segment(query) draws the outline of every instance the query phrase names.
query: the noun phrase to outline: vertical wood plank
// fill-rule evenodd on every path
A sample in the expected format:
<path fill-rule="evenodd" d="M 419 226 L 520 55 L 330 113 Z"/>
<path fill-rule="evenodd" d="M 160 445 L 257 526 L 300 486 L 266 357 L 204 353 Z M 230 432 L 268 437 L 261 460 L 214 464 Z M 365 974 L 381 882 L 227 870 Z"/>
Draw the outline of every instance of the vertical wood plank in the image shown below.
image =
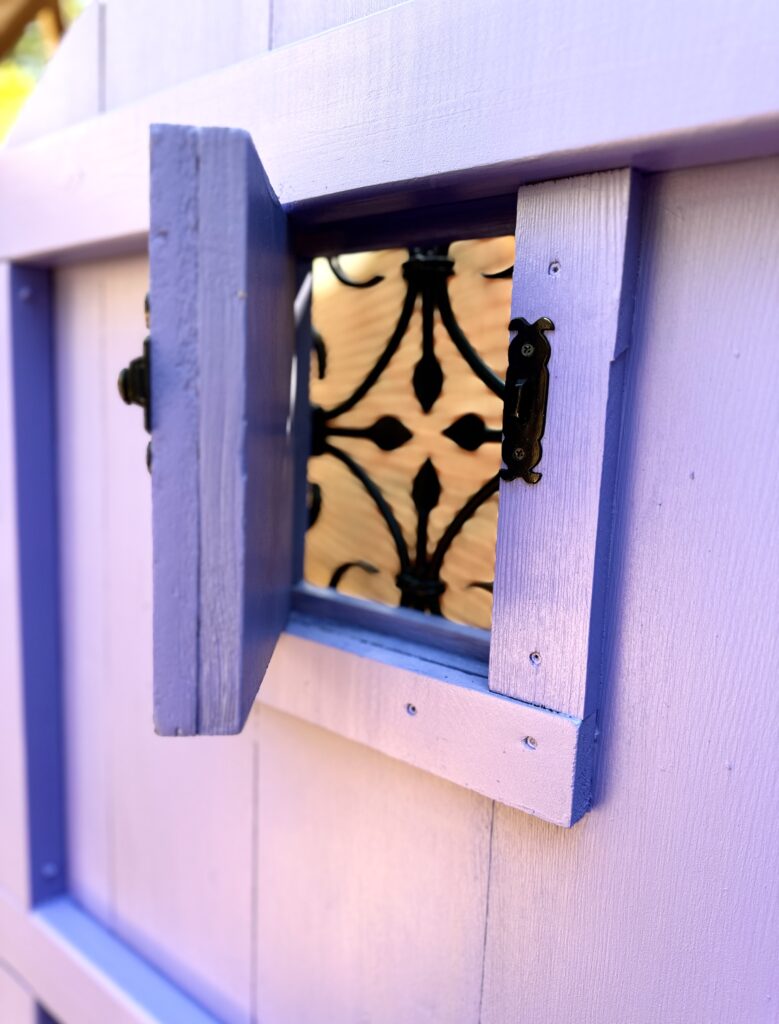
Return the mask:
<path fill-rule="evenodd" d="M 111 554 L 106 533 L 106 474 L 112 455 L 107 446 L 105 422 L 108 404 L 118 399 L 105 389 L 107 340 L 116 325 L 105 322 L 105 270 L 101 263 L 66 266 L 55 271 L 56 398 L 59 478 L 59 515 L 62 605 L 62 671 L 63 723 L 66 735 L 64 773 L 67 794 L 69 891 L 87 910 L 110 922 L 113 904 L 111 767 L 112 754 L 106 722 L 115 681 L 106 672 L 107 582 Z"/>
<path fill-rule="evenodd" d="M 295 337 L 293 318 L 294 272 L 288 245 L 286 216 L 274 194 L 248 134 L 228 129 L 205 129 L 198 132 L 198 201 L 199 205 L 198 282 L 200 584 L 198 731 L 205 733 L 237 732 L 242 728 L 289 613 L 292 578 L 293 469 L 291 436 L 287 428 Z"/>
<path fill-rule="evenodd" d="M 155 726 L 164 735 L 236 733 L 241 730 L 289 612 L 292 577 L 292 447 L 288 423 L 291 365 L 295 344 L 293 317 L 294 269 L 288 248 L 286 216 L 276 200 L 249 136 L 242 131 L 160 125 L 152 127 L 151 354 L 154 552 L 155 564 Z"/>
<path fill-rule="evenodd" d="M 492 807 L 491 801 L 292 718 L 258 705 L 251 721 L 259 736 L 260 770 L 257 895 L 258 921 L 258 1018 L 271 1024 L 372 1020 L 373 1024 L 428 1020 L 450 1024 L 478 1024 Z"/>
<path fill-rule="evenodd" d="M 14 266 L 10 271 L 13 386 L 20 614 L 30 873 L 30 899 L 33 905 L 62 892 L 66 884 L 64 785 L 62 779 L 63 752 L 61 723 L 60 668 L 60 597 L 52 312 L 51 276 L 47 270 L 26 266 Z"/>
<path fill-rule="evenodd" d="M 152 729 L 151 648 L 151 484 L 144 460 L 147 439 L 140 410 L 123 406 L 116 392 L 117 371 L 139 352 L 144 333 L 143 303 L 148 284 L 148 262 L 141 257 L 63 268 L 57 272 L 58 389 L 60 412 L 64 659 L 68 733 L 67 769 L 72 893 L 93 915 L 216 1015 L 231 1024 L 245 1024 L 249 1014 L 252 965 L 251 957 L 253 786 L 253 748 L 250 738 L 179 744 L 155 737 Z"/>
<path fill-rule="evenodd" d="M 556 327 L 550 333 L 549 394 L 539 483 L 501 481 L 489 681 L 492 690 L 583 719 L 595 708 L 601 667 L 602 606 L 608 565 L 614 477 L 620 432 L 624 353 L 628 343 L 634 292 L 638 214 L 635 179 L 630 171 L 622 170 L 525 187 L 519 192 L 512 315 L 530 321 L 549 316 Z"/>
<path fill-rule="evenodd" d="M 114 386 L 119 369 L 139 352 L 144 333 L 143 303 L 148 281 L 148 261 L 136 258 L 102 264 L 105 297 L 104 374 L 99 386 L 104 406 L 101 428 L 106 452 L 101 488 L 105 496 L 105 546 L 111 554 L 103 585 L 106 698 L 103 728 L 110 753 L 109 787 L 104 813 L 110 815 L 114 904 L 109 922 L 117 934 L 219 1018 L 231 1024 L 245 1024 L 249 1017 L 252 964 L 251 954 L 254 751 L 251 737 L 171 741 L 152 734 L 152 617 L 151 482 L 145 463 L 146 438 L 141 411 L 121 404 Z"/>
<path fill-rule="evenodd" d="M 154 576 L 157 595 L 154 605 L 154 670 L 167 685 L 155 688 L 155 725 L 160 732 L 191 734 L 197 732 L 199 668 L 198 656 L 200 547 L 199 488 L 197 287 L 198 283 L 198 217 L 197 132 L 183 128 L 176 131 L 151 131 L 151 158 L 154 169 L 151 196 L 151 229 L 149 238 L 152 345 L 151 352 L 152 426 L 155 442 L 153 448 L 153 535 L 170 539 L 154 546 Z M 158 410 L 164 401 L 164 416 Z"/>
<path fill-rule="evenodd" d="M 682 1021 L 743 1024 L 776 1019 L 779 926 L 769 894 L 775 887 L 779 786 L 776 771 L 779 551 L 776 541 L 779 363 L 776 346 L 776 282 L 779 277 L 779 160 L 672 173 L 650 183 L 626 427 L 616 554 L 618 588 L 609 618 L 610 668 L 603 703 L 602 749 L 595 809 L 567 834 L 501 807 L 496 813 L 483 1012 L 484 1024 L 521 1019 L 525 1024 Z"/>
<path fill-rule="evenodd" d="M 14 392 L 12 359 L 11 268 L 7 263 L 0 263 L 0 495 L 0 566 L 0 679 L 0 818 L 3 824 L 3 840 L 0 844 L 0 887 L 20 905 L 27 905 L 29 892 L 27 801 L 25 764 L 23 682 L 19 596 L 19 560 L 18 556 L 14 413 Z"/>

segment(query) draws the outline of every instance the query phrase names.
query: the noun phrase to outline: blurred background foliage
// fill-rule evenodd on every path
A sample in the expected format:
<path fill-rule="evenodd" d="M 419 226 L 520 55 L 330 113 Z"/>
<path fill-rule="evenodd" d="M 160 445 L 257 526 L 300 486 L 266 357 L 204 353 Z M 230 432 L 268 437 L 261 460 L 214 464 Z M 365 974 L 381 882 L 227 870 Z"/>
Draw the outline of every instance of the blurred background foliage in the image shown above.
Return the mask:
<path fill-rule="evenodd" d="M 0 0 L 0 142 L 4 139 L 28 95 L 33 90 L 47 63 L 56 50 L 63 33 L 90 0 Z"/>

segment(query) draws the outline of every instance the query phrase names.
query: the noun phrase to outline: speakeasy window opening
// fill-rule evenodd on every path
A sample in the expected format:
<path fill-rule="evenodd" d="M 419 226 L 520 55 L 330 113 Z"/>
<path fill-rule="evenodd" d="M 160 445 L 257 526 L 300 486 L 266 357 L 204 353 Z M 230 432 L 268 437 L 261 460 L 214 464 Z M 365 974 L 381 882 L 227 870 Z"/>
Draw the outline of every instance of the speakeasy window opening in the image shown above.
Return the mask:
<path fill-rule="evenodd" d="M 505 235 L 430 243 L 412 239 L 397 247 L 315 258 L 312 264 L 311 340 L 309 391 L 310 432 L 305 483 L 306 513 L 302 576 L 307 588 L 427 614 L 433 641 L 437 622 L 448 620 L 483 631 L 490 629 L 501 459 L 501 431 L 510 316 L 514 237 Z"/>

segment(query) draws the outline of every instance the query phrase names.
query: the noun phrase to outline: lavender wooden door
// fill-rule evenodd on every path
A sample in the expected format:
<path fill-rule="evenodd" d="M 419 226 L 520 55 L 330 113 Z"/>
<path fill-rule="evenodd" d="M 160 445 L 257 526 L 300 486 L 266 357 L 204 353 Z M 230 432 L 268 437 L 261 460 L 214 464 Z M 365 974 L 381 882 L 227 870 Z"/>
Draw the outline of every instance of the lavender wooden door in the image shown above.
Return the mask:
<path fill-rule="evenodd" d="M 777 244 L 777 126 L 775 5 L 597 4 L 498 3 L 487 13 L 470 5 L 353 3 L 224 3 L 215 33 L 212 6 L 191 4 L 184 47 L 177 5 L 114 0 L 88 8 L 14 143 L 0 151 L 0 486 L 0 665 L 0 1012 L 25 1022 L 47 1011 L 60 1024 L 404 1022 L 646 1024 L 668 1021 L 762 1024 L 775 1017 L 777 925 L 767 895 L 774 887 L 777 546 L 775 295 Z M 153 734 L 153 504 L 141 418 L 116 401 L 116 372 L 139 351 L 148 278 L 150 123 L 233 125 L 249 131 L 299 244 L 369 212 L 415 229 L 433 206 L 520 194 L 517 316 L 548 316 L 556 323 L 542 490 L 514 488 L 501 497 L 505 589 L 494 675 L 378 642 L 375 629 L 335 630 L 295 596 L 241 735 L 170 738 Z M 590 811 L 573 825 L 580 754 L 594 741 L 598 756 Z M 182 717 L 170 725 L 196 728 L 197 644 Z M 36 612 L 36 593 L 62 627 L 59 652 Z M 631 167 L 645 180 L 639 217 L 635 218 Z M 241 684 L 221 725 L 240 721 Z M 243 275 L 238 246 L 223 270 Z M 240 200 L 228 216 L 242 238 Z M 262 665 L 282 615 L 262 641 Z M 27 372 L 48 352 L 44 378 Z"/>

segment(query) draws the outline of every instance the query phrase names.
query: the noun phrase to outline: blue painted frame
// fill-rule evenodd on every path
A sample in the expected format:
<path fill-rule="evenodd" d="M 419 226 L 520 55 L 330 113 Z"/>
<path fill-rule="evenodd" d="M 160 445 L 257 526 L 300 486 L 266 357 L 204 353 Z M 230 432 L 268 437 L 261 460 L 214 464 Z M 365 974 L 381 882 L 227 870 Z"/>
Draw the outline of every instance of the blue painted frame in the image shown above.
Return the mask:
<path fill-rule="evenodd" d="M 61 650 L 61 615 L 56 384 L 56 339 L 54 329 L 54 276 L 50 267 L 12 264 L 9 273 L 14 449 L 18 542 L 25 763 L 28 828 L 28 913 L 33 914 L 97 970 L 107 974 L 129 999 L 160 1020 L 186 1020 L 196 1024 L 218 1024 L 215 1018 L 71 900 L 68 893 L 65 761 Z M 36 1006 L 36 1024 L 59 1024 L 44 1006 Z"/>
<path fill-rule="evenodd" d="M 47 268 L 14 265 L 10 273 L 15 452 L 22 664 L 24 695 L 29 844 L 29 890 L 33 907 L 66 891 L 67 883 L 62 702 L 60 680 L 60 601 L 55 390 L 52 275 Z"/>

